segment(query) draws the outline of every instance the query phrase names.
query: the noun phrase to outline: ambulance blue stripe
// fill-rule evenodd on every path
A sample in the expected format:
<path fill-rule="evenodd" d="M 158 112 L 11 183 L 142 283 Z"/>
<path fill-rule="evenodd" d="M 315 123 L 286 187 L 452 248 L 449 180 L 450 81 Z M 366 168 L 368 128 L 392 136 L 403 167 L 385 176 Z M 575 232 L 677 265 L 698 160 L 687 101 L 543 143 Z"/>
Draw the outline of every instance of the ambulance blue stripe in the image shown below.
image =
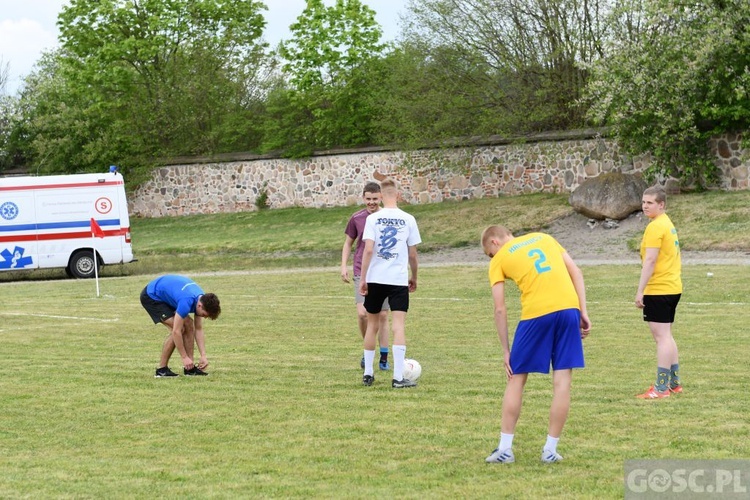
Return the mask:
<path fill-rule="evenodd" d="M 11 225 L 0 225 L 0 232 L 24 231 L 52 229 L 81 228 L 86 228 L 90 227 L 90 220 L 86 220 L 84 221 L 71 221 L 51 223 L 40 223 Z M 120 226 L 120 219 L 110 219 L 96 220 L 100 227 L 109 226 Z"/>

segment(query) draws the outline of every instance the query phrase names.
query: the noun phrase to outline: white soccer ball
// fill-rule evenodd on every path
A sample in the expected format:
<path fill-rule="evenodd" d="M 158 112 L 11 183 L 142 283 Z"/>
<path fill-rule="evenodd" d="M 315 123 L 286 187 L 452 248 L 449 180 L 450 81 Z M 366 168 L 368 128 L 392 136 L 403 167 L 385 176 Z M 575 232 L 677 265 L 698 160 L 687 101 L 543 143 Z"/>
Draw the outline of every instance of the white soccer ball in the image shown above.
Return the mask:
<path fill-rule="evenodd" d="M 404 364 L 403 374 L 403 378 L 411 381 L 415 382 L 421 377 L 422 368 L 419 362 L 414 359 L 405 359 Z"/>

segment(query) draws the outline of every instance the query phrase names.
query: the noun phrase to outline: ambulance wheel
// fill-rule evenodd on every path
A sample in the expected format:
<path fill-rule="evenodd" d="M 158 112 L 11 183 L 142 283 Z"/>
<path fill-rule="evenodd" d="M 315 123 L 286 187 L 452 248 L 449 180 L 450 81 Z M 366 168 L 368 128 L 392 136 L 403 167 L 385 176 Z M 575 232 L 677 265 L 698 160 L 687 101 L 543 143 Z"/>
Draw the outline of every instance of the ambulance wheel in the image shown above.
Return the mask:
<path fill-rule="evenodd" d="M 81 250 L 72 256 L 69 267 L 72 276 L 79 279 L 83 279 L 94 278 L 95 274 L 94 265 L 98 265 L 94 258 L 92 251 Z"/>

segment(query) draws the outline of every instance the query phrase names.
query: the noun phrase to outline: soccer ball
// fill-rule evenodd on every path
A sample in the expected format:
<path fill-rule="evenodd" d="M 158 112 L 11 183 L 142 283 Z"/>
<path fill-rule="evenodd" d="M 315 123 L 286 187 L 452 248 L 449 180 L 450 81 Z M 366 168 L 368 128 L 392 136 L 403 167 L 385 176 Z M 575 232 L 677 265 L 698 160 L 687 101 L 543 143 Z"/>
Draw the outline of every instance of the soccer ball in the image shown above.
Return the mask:
<path fill-rule="evenodd" d="M 422 368 L 419 362 L 414 359 L 405 359 L 403 373 L 403 378 L 411 381 L 415 382 L 421 377 Z"/>

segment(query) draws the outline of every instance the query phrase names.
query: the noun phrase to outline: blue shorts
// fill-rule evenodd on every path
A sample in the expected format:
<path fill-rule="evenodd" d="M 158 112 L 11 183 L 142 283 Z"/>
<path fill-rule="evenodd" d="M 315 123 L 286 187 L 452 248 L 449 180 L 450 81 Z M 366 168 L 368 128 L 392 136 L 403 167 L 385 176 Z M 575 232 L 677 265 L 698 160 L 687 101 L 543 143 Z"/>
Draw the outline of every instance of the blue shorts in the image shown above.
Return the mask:
<path fill-rule="evenodd" d="M 521 374 L 528 373 L 549 373 L 550 363 L 553 370 L 559 370 L 585 367 L 580 326 L 580 311 L 576 309 L 568 309 L 547 314 L 540 317 L 520 321 L 517 327 L 510 354 L 510 363 L 513 373 Z"/>

